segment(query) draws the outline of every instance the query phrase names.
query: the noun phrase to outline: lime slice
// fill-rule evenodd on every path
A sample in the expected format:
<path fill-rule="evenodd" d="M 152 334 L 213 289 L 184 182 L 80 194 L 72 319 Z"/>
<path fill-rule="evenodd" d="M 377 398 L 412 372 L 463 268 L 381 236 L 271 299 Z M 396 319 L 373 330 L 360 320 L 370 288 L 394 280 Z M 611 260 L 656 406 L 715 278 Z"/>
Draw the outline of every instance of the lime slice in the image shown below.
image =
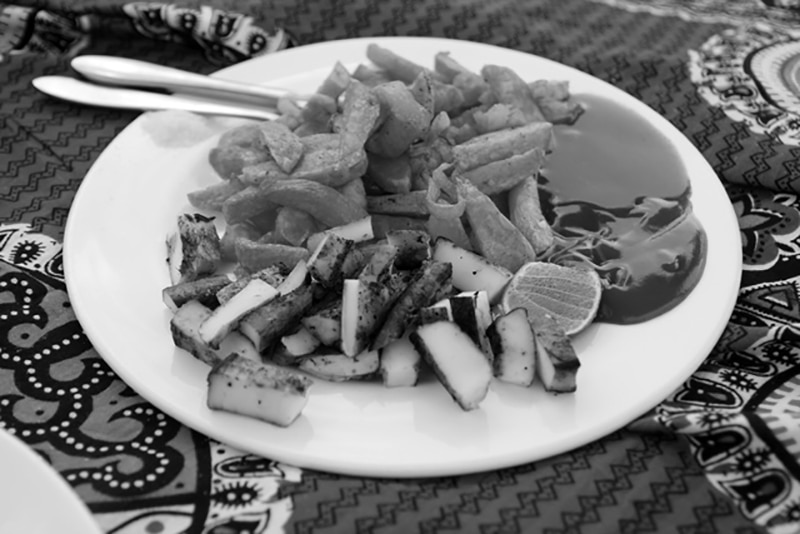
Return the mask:
<path fill-rule="evenodd" d="M 520 307 L 525 308 L 529 315 L 548 313 L 556 319 L 567 335 L 574 335 L 588 326 L 596 316 L 600 303 L 602 288 L 599 275 L 593 270 L 589 268 L 563 266 L 545 262 L 531 262 L 522 266 L 514 275 L 506 287 L 501 302 L 503 309 L 507 312 Z"/>

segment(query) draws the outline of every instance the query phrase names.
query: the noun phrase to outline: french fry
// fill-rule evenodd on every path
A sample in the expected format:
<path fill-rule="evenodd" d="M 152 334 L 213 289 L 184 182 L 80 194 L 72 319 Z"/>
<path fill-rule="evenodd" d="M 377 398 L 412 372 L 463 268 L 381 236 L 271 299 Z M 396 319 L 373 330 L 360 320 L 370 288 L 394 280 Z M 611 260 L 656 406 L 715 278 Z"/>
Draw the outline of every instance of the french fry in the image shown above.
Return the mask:
<path fill-rule="evenodd" d="M 433 89 L 434 95 L 434 113 L 446 112 L 450 113 L 462 108 L 465 104 L 464 96 L 459 88 L 455 86 L 434 81 Z"/>
<path fill-rule="evenodd" d="M 306 212 L 289 206 L 281 206 L 277 211 L 274 231 L 283 241 L 294 246 L 302 246 L 308 237 L 319 230 L 319 226 L 313 216 Z"/>
<path fill-rule="evenodd" d="M 238 178 L 242 183 L 248 186 L 257 186 L 267 182 L 286 179 L 290 176 L 282 169 L 274 159 L 270 159 L 256 163 L 251 165 L 247 165 L 242 168 Z"/>
<path fill-rule="evenodd" d="M 472 72 L 451 57 L 450 52 L 446 51 L 435 53 L 434 60 L 434 72 L 436 72 L 441 80 L 446 83 L 452 83 L 456 75 L 463 73 L 467 73 Z"/>
<path fill-rule="evenodd" d="M 366 173 L 366 177 L 368 181 L 382 191 L 388 193 L 406 193 L 410 191 L 412 183 L 411 174 L 411 168 L 408 155 L 405 153 L 395 158 L 386 158 L 372 153 L 368 153 L 368 165 Z"/>
<path fill-rule="evenodd" d="M 427 222 L 426 228 L 432 239 L 443 237 L 468 250 L 472 249 L 471 242 L 462 222 L 461 218 L 466 208 L 466 201 L 460 197 L 453 176 L 454 166 L 450 164 L 442 164 L 434 170 L 429 181 L 425 199 L 430 216 Z"/>
<path fill-rule="evenodd" d="M 352 74 L 353 79 L 357 80 L 367 86 L 372 87 L 391 81 L 391 78 L 383 71 L 360 63 L 355 69 Z"/>
<path fill-rule="evenodd" d="M 268 201 L 267 195 L 267 191 L 257 186 L 248 186 L 248 187 L 232 195 L 225 200 L 222 205 L 222 212 L 226 223 L 230 225 L 247 221 L 256 216 L 260 215 L 265 212 L 269 212 L 270 217 L 274 220 L 278 205 L 276 203 Z"/>
<path fill-rule="evenodd" d="M 270 204 L 265 210 L 254 215 L 249 218 L 248 222 L 260 232 L 261 236 L 258 241 L 264 241 L 264 237 L 266 234 L 274 231 L 276 216 L 277 218 L 277 205 Z"/>
<path fill-rule="evenodd" d="M 418 143 L 411 146 L 408 152 L 409 164 L 411 168 L 412 180 L 412 190 L 428 189 L 428 177 L 430 173 L 442 164 L 453 161 L 453 147 L 449 140 L 442 137 L 437 137 L 425 143 Z"/>
<path fill-rule="evenodd" d="M 453 145 L 464 143 L 475 137 L 479 134 L 473 118 L 470 116 L 468 120 L 457 120 L 461 117 L 458 117 L 452 121 L 450 125 L 444 133 L 444 137 Z"/>
<path fill-rule="evenodd" d="M 297 129 L 300 124 L 300 120 L 299 116 L 287 115 L 280 115 L 273 120 L 276 122 L 278 122 L 286 126 L 293 131 Z"/>
<path fill-rule="evenodd" d="M 303 157 L 298 165 L 291 174 L 291 178 L 315 181 L 328 186 L 337 187 L 363 175 L 367 167 L 367 157 L 365 149 L 347 134 L 328 133 L 308 136 L 301 139 L 306 148 Z"/>
<path fill-rule="evenodd" d="M 229 129 L 222 134 L 216 145 L 209 153 L 209 162 L 218 175 L 225 180 L 237 177 L 245 166 L 252 165 L 270 159 L 269 153 L 261 141 L 258 123 L 250 123 Z"/>
<path fill-rule="evenodd" d="M 337 100 L 327 95 L 317 93 L 310 96 L 301 111 L 300 124 L 295 130 L 298 136 L 304 137 L 308 135 L 331 132 L 331 122 L 334 115 L 337 111 Z"/>
<path fill-rule="evenodd" d="M 192 206 L 199 209 L 214 211 L 221 211 L 223 202 L 229 197 L 245 188 L 247 186 L 237 178 L 233 177 L 228 180 L 224 180 L 210 185 L 202 189 L 192 191 L 187 194 L 187 199 Z"/>
<path fill-rule="evenodd" d="M 569 82 L 564 80 L 551 80 L 541 79 L 528 83 L 532 95 L 535 100 L 550 99 L 562 101 L 566 101 L 571 97 L 569 89 Z"/>
<path fill-rule="evenodd" d="M 480 75 L 470 72 L 463 72 L 456 75 L 452 82 L 452 86 L 459 90 L 463 100 L 461 106 L 466 107 L 470 107 L 479 104 L 484 96 L 490 89 L 488 85 Z"/>
<path fill-rule="evenodd" d="M 548 152 L 552 141 L 552 124 L 545 122 L 535 122 L 521 127 L 482 134 L 466 142 L 452 147 L 452 159 L 461 171 L 469 170 L 491 162 L 505 159 L 511 156 L 525 153 L 535 148 Z"/>
<path fill-rule="evenodd" d="M 508 199 L 509 207 L 509 219 L 525 236 L 533 247 L 536 253 L 540 254 L 550 248 L 554 238 L 552 229 L 542 214 L 537 181 L 538 173 L 532 175 L 519 183 L 509 191 Z"/>
<path fill-rule="evenodd" d="M 406 84 L 412 84 L 416 78 L 421 72 L 430 71 L 424 67 L 409 60 L 388 49 L 372 43 L 367 46 L 366 53 L 367 58 L 379 68 L 387 73 L 392 80 L 399 80 Z"/>
<path fill-rule="evenodd" d="M 284 206 L 289 206 L 313 215 L 315 219 L 327 227 L 340 226 L 368 216 L 366 210 L 335 189 L 314 181 L 297 179 L 291 179 L 267 184 L 262 190 L 265 201 Z"/>
<path fill-rule="evenodd" d="M 491 162 L 481 166 L 473 168 L 463 172 L 462 176 L 473 184 L 482 192 L 488 195 L 496 195 L 512 188 L 529 177 L 533 172 L 537 174 L 545 159 L 545 154 L 543 150 L 537 147 L 522 154 L 510 156 L 504 159 Z"/>
<path fill-rule="evenodd" d="M 276 107 L 276 111 L 280 114 L 281 117 L 291 116 L 295 117 L 299 119 L 300 113 L 302 109 L 295 101 L 288 97 L 280 97 L 277 101 Z"/>
<path fill-rule="evenodd" d="M 424 218 L 429 215 L 429 211 L 426 201 L 426 191 L 412 191 L 412 192 L 396 194 L 373 196 L 367 196 L 367 211 L 372 214 L 402 216 L 420 218 Z"/>
<path fill-rule="evenodd" d="M 569 85 L 567 81 L 544 80 L 538 80 L 528 84 L 534 100 L 541 110 L 546 120 L 553 123 L 560 124 L 573 124 L 583 112 L 583 107 L 572 96 L 569 91 Z"/>
<path fill-rule="evenodd" d="M 340 114 L 333 118 L 333 131 L 337 133 L 350 134 L 349 140 L 360 146 L 364 144 L 378 123 L 381 116 L 381 105 L 377 96 L 362 83 L 356 81 L 349 84 L 343 95 L 342 109 Z"/>
<path fill-rule="evenodd" d="M 433 118 L 430 125 L 428 135 L 426 142 L 431 142 L 443 134 L 451 126 L 451 120 L 449 116 L 446 112 L 438 112 Z"/>
<path fill-rule="evenodd" d="M 337 61 L 332 70 L 318 88 L 316 92 L 319 94 L 325 95 L 335 100 L 338 99 L 348 86 L 351 80 L 350 74 L 346 68 L 341 62 Z"/>
<path fill-rule="evenodd" d="M 217 146 L 221 148 L 225 148 L 233 146 L 246 147 L 261 147 L 260 127 L 260 123 L 246 123 L 229 129 L 222 133 L 218 142 Z"/>
<path fill-rule="evenodd" d="M 474 248 L 470 240 L 470 238 L 460 218 L 443 218 L 431 216 L 426 223 L 426 229 L 433 240 L 440 238 L 445 238 L 451 241 L 458 246 L 471 252 Z"/>
<path fill-rule="evenodd" d="M 309 251 L 305 248 L 279 244 L 265 244 L 259 243 L 242 238 L 238 238 L 235 243 L 235 250 L 238 261 L 242 268 L 249 272 L 255 272 L 273 265 L 280 265 L 286 268 L 291 268 L 300 260 L 307 260 L 309 256 Z"/>
<path fill-rule="evenodd" d="M 466 203 L 460 196 L 456 180 L 456 169 L 454 165 L 445 162 L 432 171 L 425 197 L 425 202 L 427 209 L 432 216 L 441 218 L 454 219 L 459 218 L 464 214 Z"/>
<path fill-rule="evenodd" d="M 241 223 L 227 224 L 220 239 L 220 248 L 221 256 L 223 261 L 235 261 L 236 257 L 234 245 L 236 239 L 240 237 L 255 241 L 264 233 L 249 222 L 239 222 Z"/>
<path fill-rule="evenodd" d="M 218 175 L 225 180 L 229 180 L 240 176 L 243 168 L 269 160 L 270 156 L 266 148 L 252 147 L 245 147 L 234 145 L 229 146 L 218 146 L 211 149 L 209 153 L 209 162 L 211 166 Z"/>
<path fill-rule="evenodd" d="M 458 182 L 459 192 L 466 201 L 466 207 L 465 214 L 470 224 L 472 232 L 471 239 L 476 251 L 489 261 L 514 273 L 524 264 L 535 259 L 536 254 L 531 244 L 516 226 L 503 214 L 489 197 L 481 192 L 467 180 L 460 178 Z"/>
<path fill-rule="evenodd" d="M 366 210 L 367 208 L 367 196 L 363 180 L 360 178 L 356 178 L 337 188 L 336 188 L 340 193 L 357 205 Z"/>
<path fill-rule="evenodd" d="M 300 139 L 304 146 L 306 155 L 319 151 L 337 149 L 339 149 L 344 141 L 344 136 L 337 133 L 327 133 L 325 134 L 317 134 L 304 137 Z"/>
<path fill-rule="evenodd" d="M 295 101 L 286 97 L 282 97 L 277 100 L 276 109 L 280 116 L 275 120 L 285 125 L 289 128 L 293 130 L 297 128 L 301 121 L 301 115 L 302 109 Z"/>
<path fill-rule="evenodd" d="M 280 244 L 285 245 L 290 244 L 284 240 L 282 236 L 273 229 L 264 233 L 259 237 L 255 241 L 260 244 Z M 277 215 L 276 220 L 277 222 Z"/>
<path fill-rule="evenodd" d="M 462 107 L 471 107 L 481 102 L 482 98 L 490 89 L 489 85 L 486 82 L 480 75 L 466 68 L 450 56 L 449 52 L 440 52 L 435 55 L 434 60 L 434 70 L 444 82 L 450 84 L 460 91 L 463 99 Z"/>
<path fill-rule="evenodd" d="M 492 94 L 497 102 L 511 105 L 520 109 L 528 120 L 532 122 L 545 121 L 544 117 L 533 98 L 530 88 L 526 82 L 520 78 L 518 74 L 508 67 L 495 65 L 487 65 L 482 68 L 481 73 L 489 86 Z"/>
<path fill-rule="evenodd" d="M 395 53 L 376 44 L 370 44 L 367 48 L 367 57 L 383 71 L 387 73 L 391 80 L 400 81 L 411 86 L 420 74 L 430 76 L 433 83 L 434 105 L 434 113 L 441 111 L 450 111 L 463 106 L 463 97 L 457 88 L 446 83 L 442 83 L 438 74 Z"/>
<path fill-rule="evenodd" d="M 272 121 L 266 121 L 261 123 L 259 128 L 262 140 L 267 149 L 279 168 L 285 173 L 290 173 L 300 160 L 304 151 L 304 147 L 299 138 L 295 133 L 286 126 L 278 122 Z"/>
<path fill-rule="evenodd" d="M 386 117 L 380 126 L 370 137 L 367 141 L 365 147 L 368 151 L 387 158 L 397 157 L 404 153 L 413 142 L 426 136 L 433 115 L 417 102 L 410 90 L 403 82 L 395 81 L 375 87 L 373 90 L 380 101 Z"/>
<path fill-rule="evenodd" d="M 557 124 L 573 124 L 583 112 L 583 108 L 579 103 L 572 101 L 566 101 L 547 100 L 537 102 L 540 108 L 548 121 Z"/>
<path fill-rule="evenodd" d="M 471 117 L 478 133 L 480 134 L 507 129 L 521 127 L 527 124 L 526 118 L 520 109 L 510 105 L 497 103 L 486 109 L 477 109 Z"/>
<path fill-rule="evenodd" d="M 424 70 L 419 73 L 409 88 L 411 93 L 414 98 L 428 113 L 432 117 L 434 116 L 435 100 L 432 75 L 429 71 Z"/>

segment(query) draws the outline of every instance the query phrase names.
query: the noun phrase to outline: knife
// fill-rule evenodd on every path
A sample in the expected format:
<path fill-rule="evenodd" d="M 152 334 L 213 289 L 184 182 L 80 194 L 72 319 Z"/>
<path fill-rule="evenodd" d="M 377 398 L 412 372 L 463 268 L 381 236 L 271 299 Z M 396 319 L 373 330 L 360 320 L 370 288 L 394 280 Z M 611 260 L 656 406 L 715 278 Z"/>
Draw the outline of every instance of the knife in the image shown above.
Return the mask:
<path fill-rule="evenodd" d="M 112 56 L 86 55 L 74 58 L 71 62 L 72 68 L 89 80 L 103 84 L 162 90 L 218 99 L 242 101 L 261 104 L 273 108 L 277 106 L 278 99 L 286 97 L 302 104 L 307 98 L 284 89 L 257 84 L 233 81 L 209 76 L 138 60 Z"/>
<path fill-rule="evenodd" d="M 225 103 L 189 96 L 165 94 L 134 89 L 97 85 L 69 77 L 61 76 L 44 76 L 33 79 L 32 84 L 37 90 L 60 99 L 91 106 L 135 110 L 182 110 L 207 115 L 218 115 L 267 120 L 274 119 L 278 116 L 274 109 L 267 106 L 241 103 Z"/>

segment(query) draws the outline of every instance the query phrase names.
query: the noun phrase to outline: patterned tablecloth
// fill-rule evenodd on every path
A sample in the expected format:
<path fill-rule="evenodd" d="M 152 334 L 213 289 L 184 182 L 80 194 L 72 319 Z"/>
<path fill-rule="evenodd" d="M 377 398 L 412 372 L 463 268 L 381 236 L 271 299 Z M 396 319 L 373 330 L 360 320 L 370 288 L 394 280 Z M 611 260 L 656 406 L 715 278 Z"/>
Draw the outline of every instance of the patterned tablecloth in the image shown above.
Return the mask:
<path fill-rule="evenodd" d="M 711 533 L 800 532 L 800 154 L 800 2 L 769 0 L 340 0 L 205 0 L 177 4 L 115 0 L 15 0 L 0 7 L 0 425 L 32 446 L 70 483 L 106 533 L 381 532 Z M 71 201 L 91 165 L 116 134 L 136 117 L 135 113 L 76 106 L 50 99 L 34 90 L 29 82 L 38 75 L 67 73 L 69 57 L 83 53 L 124 55 L 207 73 L 229 64 L 288 47 L 327 40 L 384 35 L 438 36 L 484 42 L 540 55 L 575 67 L 620 87 L 664 115 L 703 153 L 725 185 L 739 220 L 744 266 L 737 305 L 725 332 L 701 368 L 648 416 L 593 443 L 546 460 L 493 472 L 420 480 L 354 478 L 302 469 L 246 454 L 200 435 L 161 413 L 124 384 L 93 349 L 73 315 L 64 283 L 60 246 Z"/>

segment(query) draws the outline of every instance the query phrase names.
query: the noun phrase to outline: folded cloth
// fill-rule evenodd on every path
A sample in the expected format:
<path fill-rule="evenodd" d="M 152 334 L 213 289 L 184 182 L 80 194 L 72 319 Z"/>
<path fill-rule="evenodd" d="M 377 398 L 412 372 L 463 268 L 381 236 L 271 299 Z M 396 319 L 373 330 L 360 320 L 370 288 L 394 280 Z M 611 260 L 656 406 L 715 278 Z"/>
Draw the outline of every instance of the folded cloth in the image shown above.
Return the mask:
<path fill-rule="evenodd" d="M 225 65 L 290 47 L 293 40 L 283 29 L 270 24 L 257 23 L 246 11 L 257 4 L 253 2 L 239 2 L 227 9 L 198 2 L 169 3 L 153 2 L 80 2 L 50 1 L 46 2 L 32 2 L 30 6 L 0 4 L 0 12 L 8 22 L 5 35 L 0 41 L 0 54 L 18 54 L 26 51 L 69 56 L 73 56 L 87 47 L 94 38 L 114 32 L 120 35 L 143 36 L 157 41 L 174 42 L 195 45 L 204 51 L 207 60 L 214 65 Z M 125 46 L 117 50 L 124 53 Z"/>

